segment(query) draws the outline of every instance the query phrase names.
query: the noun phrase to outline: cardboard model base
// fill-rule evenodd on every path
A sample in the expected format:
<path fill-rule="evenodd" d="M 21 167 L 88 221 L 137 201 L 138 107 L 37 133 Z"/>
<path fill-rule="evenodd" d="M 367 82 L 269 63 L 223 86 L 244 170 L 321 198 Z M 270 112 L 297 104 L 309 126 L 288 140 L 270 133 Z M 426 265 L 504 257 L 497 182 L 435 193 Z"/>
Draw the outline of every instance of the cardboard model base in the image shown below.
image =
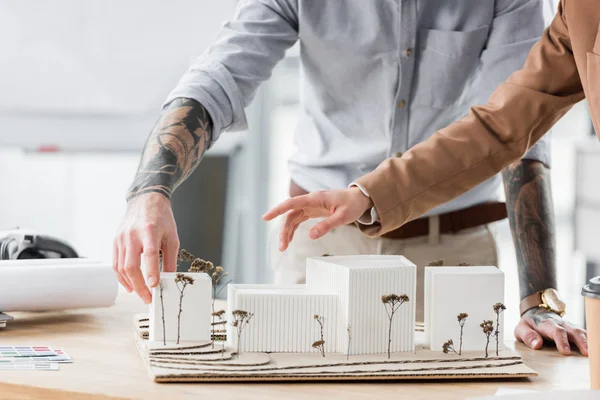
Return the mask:
<path fill-rule="evenodd" d="M 168 342 L 166 347 L 160 343 L 152 343 L 142 337 L 145 315 L 137 315 L 134 319 L 134 339 L 144 363 L 147 365 L 150 377 L 156 382 L 216 382 L 223 381 L 236 382 L 259 381 L 388 380 L 463 379 L 510 379 L 537 376 L 536 372 L 525 365 L 518 354 L 509 350 L 502 351 L 497 358 L 491 351 L 490 357 L 485 358 L 482 351 L 464 351 L 462 356 L 431 351 L 417 341 L 417 350 L 413 352 L 393 353 L 389 360 L 386 354 L 350 356 L 348 360 L 345 354 L 328 354 L 324 358 L 319 352 L 309 353 L 242 353 L 237 355 L 235 349 L 224 346 L 222 342 L 210 343 L 199 343 L 195 346 L 178 346 Z"/>

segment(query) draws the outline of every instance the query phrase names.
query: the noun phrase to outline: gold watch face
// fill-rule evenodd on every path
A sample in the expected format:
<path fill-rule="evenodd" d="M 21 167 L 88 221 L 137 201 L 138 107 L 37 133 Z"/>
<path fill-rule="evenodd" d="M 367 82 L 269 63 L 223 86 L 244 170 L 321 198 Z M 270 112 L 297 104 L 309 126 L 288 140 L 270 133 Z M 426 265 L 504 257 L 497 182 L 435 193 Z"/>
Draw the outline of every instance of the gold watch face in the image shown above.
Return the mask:
<path fill-rule="evenodd" d="M 542 294 L 542 301 L 544 305 L 546 305 L 549 310 L 554 312 L 560 315 L 564 314 L 566 308 L 565 304 L 560 297 L 559 293 L 554 289 L 546 289 Z"/>

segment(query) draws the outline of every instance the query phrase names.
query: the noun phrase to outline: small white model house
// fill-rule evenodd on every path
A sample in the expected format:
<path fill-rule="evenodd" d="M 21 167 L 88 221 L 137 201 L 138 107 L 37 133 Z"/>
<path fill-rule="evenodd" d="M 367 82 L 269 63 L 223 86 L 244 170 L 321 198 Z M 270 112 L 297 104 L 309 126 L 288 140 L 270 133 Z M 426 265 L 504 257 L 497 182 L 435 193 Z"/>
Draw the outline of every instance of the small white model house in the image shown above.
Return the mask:
<path fill-rule="evenodd" d="M 193 284 L 189 281 L 176 280 L 178 273 L 161 273 L 161 280 L 159 285 L 152 290 L 152 302 L 150 306 L 149 329 L 149 340 L 169 344 L 186 342 L 202 342 L 211 340 L 211 280 L 206 273 L 186 273 L 181 275 L 193 279 Z"/>
<path fill-rule="evenodd" d="M 300 352 L 304 353 L 314 351 L 311 344 L 321 339 L 320 332 L 320 327 L 313 315 L 318 315 L 324 317 L 324 328 L 325 352 L 333 351 L 328 345 L 335 342 L 335 337 L 337 330 L 338 297 L 333 294 L 315 294 L 306 292 L 306 285 L 251 285 L 229 284 L 228 289 L 228 306 L 227 321 L 233 321 L 232 311 L 238 309 L 247 311 L 254 314 L 251 320 L 243 332 L 240 349 L 245 352 Z M 227 336 L 232 347 L 237 347 L 237 339 L 236 328 L 228 324 L 227 331 Z"/>
<path fill-rule="evenodd" d="M 408 296 L 409 301 L 398 308 L 392 320 L 392 333 L 391 352 L 414 351 L 416 266 L 402 256 L 342 256 L 311 258 L 307 260 L 307 285 L 230 285 L 228 292 L 228 320 L 231 320 L 231 311 L 241 309 L 254 314 L 241 339 L 241 351 L 286 352 L 313 352 L 312 344 L 321 339 L 319 323 L 314 319 L 315 314 L 324 318 L 325 353 L 375 354 L 387 352 L 390 320 L 381 296 L 392 294 Z M 228 327 L 228 339 L 231 346 L 238 346 L 232 327 Z M 351 328 L 351 339 L 349 344 L 348 326 Z"/>
<path fill-rule="evenodd" d="M 391 352 L 414 351 L 416 276 L 416 266 L 403 256 L 379 256 L 363 255 L 361 256 L 344 256 L 309 258 L 307 262 L 307 276 L 306 281 L 307 291 L 311 293 L 332 293 L 338 295 L 340 308 L 335 351 L 339 353 L 345 353 L 348 346 L 347 326 L 350 326 L 352 331 L 350 354 L 373 354 L 387 351 L 389 328 L 390 321 L 385 306 L 382 302 L 382 296 L 392 294 L 407 295 L 409 299 L 408 303 L 401 305 L 392 320 L 392 333 Z"/>
<path fill-rule="evenodd" d="M 504 274 L 497 268 L 492 266 L 478 267 L 425 267 L 424 293 L 425 325 L 425 334 L 427 342 L 431 350 L 440 351 L 447 340 L 452 339 L 457 348 L 460 338 L 460 328 L 457 316 L 462 313 L 468 314 L 463 330 L 463 345 L 462 350 L 483 350 L 486 345 L 486 337 L 480 325 L 484 320 L 492 320 L 496 330 L 497 316 L 493 308 L 494 304 L 504 302 Z M 503 349 L 503 314 L 500 315 L 499 349 Z M 495 343 L 495 335 L 490 340 Z"/>

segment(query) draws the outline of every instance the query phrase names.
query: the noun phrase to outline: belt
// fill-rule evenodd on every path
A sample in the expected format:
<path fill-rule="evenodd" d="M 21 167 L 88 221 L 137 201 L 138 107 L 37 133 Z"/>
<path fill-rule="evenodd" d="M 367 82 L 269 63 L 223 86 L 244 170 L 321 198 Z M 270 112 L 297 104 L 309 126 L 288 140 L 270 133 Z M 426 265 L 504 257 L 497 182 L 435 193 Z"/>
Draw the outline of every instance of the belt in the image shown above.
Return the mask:
<path fill-rule="evenodd" d="M 440 234 L 456 233 L 463 230 L 480 226 L 505 219 L 507 216 L 506 205 L 502 202 L 494 202 L 480 204 L 464 209 L 439 215 L 439 228 Z M 425 236 L 429 234 L 429 218 L 421 218 L 409 222 L 395 230 L 385 233 L 382 237 L 393 239 L 406 239 L 421 236 Z M 307 194 L 307 192 L 292 181 L 290 185 L 290 197 Z"/>
<path fill-rule="evenodd" d="M 463 230 L 480 226 L 505 219 L 507 216 L 506 205 L 502 202 L 496 202 L 492 203 L 485 203 L 477 205 L 464 209 L 439 215 L 439 228 L 440 234 L 456 233 Z M 409 222 L 397 229 L 383 234 L 382 237 L 393 239 L 406 239 L 421 236 L 425 236 L 429 234 L 429 218 L 421 218 Z"/>

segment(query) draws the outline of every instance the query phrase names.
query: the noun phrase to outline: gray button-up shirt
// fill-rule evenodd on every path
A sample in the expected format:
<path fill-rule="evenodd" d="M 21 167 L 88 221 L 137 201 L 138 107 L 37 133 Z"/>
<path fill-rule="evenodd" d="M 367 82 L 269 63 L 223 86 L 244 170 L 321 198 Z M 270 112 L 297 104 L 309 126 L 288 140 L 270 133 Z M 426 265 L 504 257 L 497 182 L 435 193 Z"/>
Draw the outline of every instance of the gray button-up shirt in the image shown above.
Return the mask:
<path fill-rule="evenodd" d="M 193 98 L 205 106 L 214 123 L 214 141 L 222 131 L 246 129 L 247 125 L 244 109 L 251 101 L 259 84 L 269 78 L 273 67 L 296 41 L 300 40 L 301 70 L 301 108 L 295 138 L 295 150 L 289 162 L 291 177 L 300 186 L 309 191 L 345 187 L 360 176 L 372 170 L 385 158 L 394 156 L 427 139 L 437 130 L 466 115 L 470 106 L 485 102 L 496 86 L 522 65 L 530 48 L 539 38 L 544 27 L 542 0 L 241 0 L 234 19 L 225 24 L 216 41 L 191 67 L 166 101 L 179 97 Z M 500 180 L 498 176 L 429 213 L 434 214 L 468 207 L 475 204 L 496 199 Z M 549 144 L 546 136 L 525 157 L 549 164 Z"/>

